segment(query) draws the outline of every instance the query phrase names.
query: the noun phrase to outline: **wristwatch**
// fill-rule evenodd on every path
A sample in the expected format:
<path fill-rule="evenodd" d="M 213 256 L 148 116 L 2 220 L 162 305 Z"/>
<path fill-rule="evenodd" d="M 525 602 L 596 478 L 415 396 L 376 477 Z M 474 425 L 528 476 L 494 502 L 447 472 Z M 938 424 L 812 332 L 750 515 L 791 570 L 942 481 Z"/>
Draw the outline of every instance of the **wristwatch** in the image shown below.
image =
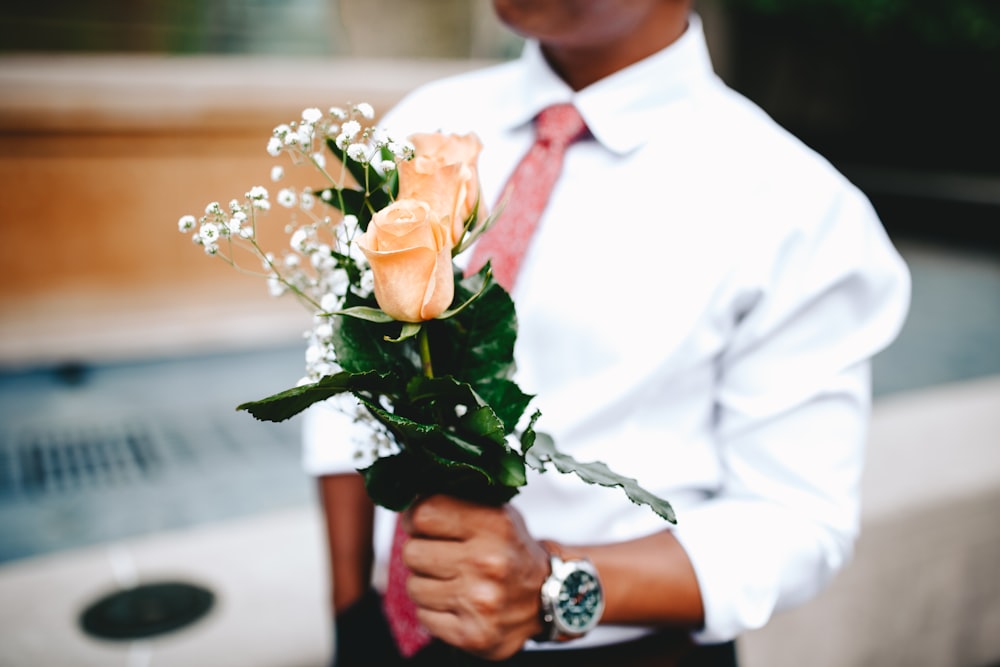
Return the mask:
<path fill-rule="evenodd" d="M 541 587 L 541 609 L 543 632 L 535 639 L 539 641 L 565 641 L 581 637 L 598 625 L 604 609 L 603 591 L 596 568 L 587 558 L 563 559 L 549 548 L 551 572 Z"/>

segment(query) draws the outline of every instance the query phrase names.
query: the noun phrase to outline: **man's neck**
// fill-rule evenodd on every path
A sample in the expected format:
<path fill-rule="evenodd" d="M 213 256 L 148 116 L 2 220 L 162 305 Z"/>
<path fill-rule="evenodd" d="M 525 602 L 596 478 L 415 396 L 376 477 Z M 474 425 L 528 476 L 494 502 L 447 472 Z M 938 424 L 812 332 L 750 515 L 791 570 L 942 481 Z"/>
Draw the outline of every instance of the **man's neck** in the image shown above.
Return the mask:
<path fill-rule="evenodd" d="M 543 43 L 540 48 L 550 66 L 573 90 L 578 91 L 637 62 L 642 60 L 665 48 L 679 39 L 687 29 L 688 16 L 686 11 L 679 14 L 666 16 L 661 20 L 648 22 L 640 31 L 629 38 L 602 44 L 592 44 L 582 45 Z"/>

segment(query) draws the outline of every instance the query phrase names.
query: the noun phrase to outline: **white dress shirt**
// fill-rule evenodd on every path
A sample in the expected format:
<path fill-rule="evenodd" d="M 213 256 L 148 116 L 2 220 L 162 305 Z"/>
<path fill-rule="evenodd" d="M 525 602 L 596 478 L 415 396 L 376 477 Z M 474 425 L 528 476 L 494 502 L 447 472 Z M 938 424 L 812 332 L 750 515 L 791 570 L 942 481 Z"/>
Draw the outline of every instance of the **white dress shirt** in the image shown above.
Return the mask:
<path fill-rule="evenodd" d="M 858 528 L 860 480 L 870 403 L 869 358 L 893 340 L 908 311 L 909 276 L 866 198 L 830 165 L 774 123 L 763 111 L 727 87 L 714 75 L 699 19 L 694 15 L 685 36 L 665 50 L 575 93 L 549 69 L 536 44 L 529 41 L 520 60 L 427 85 L 406 98 L 385 120 L 393 136 L 437 130 L 476 133 L 484 143 L 480 166 L 484 198 L 492 203 L 532 139 L 531 119 L 546 105 L 569 101 L 578 106 L 593 136 L 570 147 L 560 179 L 523 263 L 514 295 L 520 327 L 516 351 L 519 383 L 543 414 L 536 427 L 579 460 L 600 460 L 674 503 L 679 519 L 674 531 L 695 566 L 707 620 L 696 641 L 723 641 L 765 624 L 773 612 L 813 597 L 848 560 Z M 530 475 L 527 487 L 513 500 L 534 536 L 574 545 L 633 539 L 670 526 L 647 508 L 633 505 L 620 490 L 596 487 L 553 471 Z M 309 411 L 305 427 L 305 467 L 315 475 L 352 469 L 345 417 L 321 408 Z M 601 627 L 581 642 L 600 643 L 628 638 L 627 630 Z M 392 531 L 384 521 L 377 530 L 377 558 L 384 564 Z"/>

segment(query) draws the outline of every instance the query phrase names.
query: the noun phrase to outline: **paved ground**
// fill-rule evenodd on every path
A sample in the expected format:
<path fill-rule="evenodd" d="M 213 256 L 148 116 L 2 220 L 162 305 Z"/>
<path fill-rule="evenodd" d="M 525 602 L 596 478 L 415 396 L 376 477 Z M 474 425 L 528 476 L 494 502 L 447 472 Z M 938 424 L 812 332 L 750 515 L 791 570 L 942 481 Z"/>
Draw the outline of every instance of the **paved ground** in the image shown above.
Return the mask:
<path fill-rule="evenodd" d="M 269 427 L 233 410 L 234 405 L 293 385 L 301 367 L 301 348 L 297 345 L 242 354 L 0 374 L 0 563 L 70 548 L 312 503 L 315 489 L 300 471 L 297 422 Z M 947 249 L 915 242 L 899 244 L 913 271 L 914 293 L 911 315 L 897 343 L 875 361 L 875 389 L 878 396 L 970 378 L 1000 374 L 1000 256 L 986 252 Z"/>

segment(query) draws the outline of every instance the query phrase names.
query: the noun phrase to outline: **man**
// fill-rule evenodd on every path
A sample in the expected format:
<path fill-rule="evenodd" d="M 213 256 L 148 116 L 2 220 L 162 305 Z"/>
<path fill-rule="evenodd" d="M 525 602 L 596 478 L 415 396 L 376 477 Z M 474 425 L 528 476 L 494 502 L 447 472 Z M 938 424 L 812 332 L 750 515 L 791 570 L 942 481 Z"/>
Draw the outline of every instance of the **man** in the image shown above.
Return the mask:
<path fill-rule="evenodd" d="M 735 664 L 731 641 L 744 631 L 764 625 L 773 613 L 814 596 L 848 560 L 857 528 L 858 492 L 869 403 L 869 358 L 893 340 L 908 309 L 908 275 L 866 199 L 831 167 L 713 75 L 700 23 L 687 0 L 493 0 L 499 18 L 528 40 L 521 60 L 426 86 L 403 101 L 385 121 L 394 136 L 424 131 L 475 132 L 484 144 L 480 167 L 485 201 L 493 202 L 534 139 L 533 120 L 548 105 L 570 102 L 583 118 L 588 134 L 568 147 L 562 171 L 524 257 L 513 293 L 519 316 L 518 381 L 543 413 L 537 427 L 578 460 L 600 460 L 675 504 L 679 522 L 674 528 L 619 493 L 552 472 L 532 476 L 523 492 L 504 508 L 482 507 L 443 496 L 427 498 L 401 516 L 410 538 L 402 557 L 411 572 L 406 589 L 417 608 L 417 620 L 440 642 L 487 660 L 522 660 L 547 650 L 544 664 L 601 664 L 645 664 L 687 653 L 683 664 Z M 373 511 L 348 461 L 337 461 L 337 417 L 314 409 L 305 426 L 307 468 L 322 476 L 342 665 L 356 656 L 379 665 L 388 640 L 372 639 L 376 621 L 359 620 L 378 608 L 369 590 L 373 559 L 383 573 L 393 519 L 372 526 Z M 554 621 L 543 584 L 565 566 L 582 578 L 588 561 L 597 570 L 602 605 L 581 611 L 584 636 L 564 643 L 568 628 Z M 504 234 L 503 217 L 490 233 Z"/>

